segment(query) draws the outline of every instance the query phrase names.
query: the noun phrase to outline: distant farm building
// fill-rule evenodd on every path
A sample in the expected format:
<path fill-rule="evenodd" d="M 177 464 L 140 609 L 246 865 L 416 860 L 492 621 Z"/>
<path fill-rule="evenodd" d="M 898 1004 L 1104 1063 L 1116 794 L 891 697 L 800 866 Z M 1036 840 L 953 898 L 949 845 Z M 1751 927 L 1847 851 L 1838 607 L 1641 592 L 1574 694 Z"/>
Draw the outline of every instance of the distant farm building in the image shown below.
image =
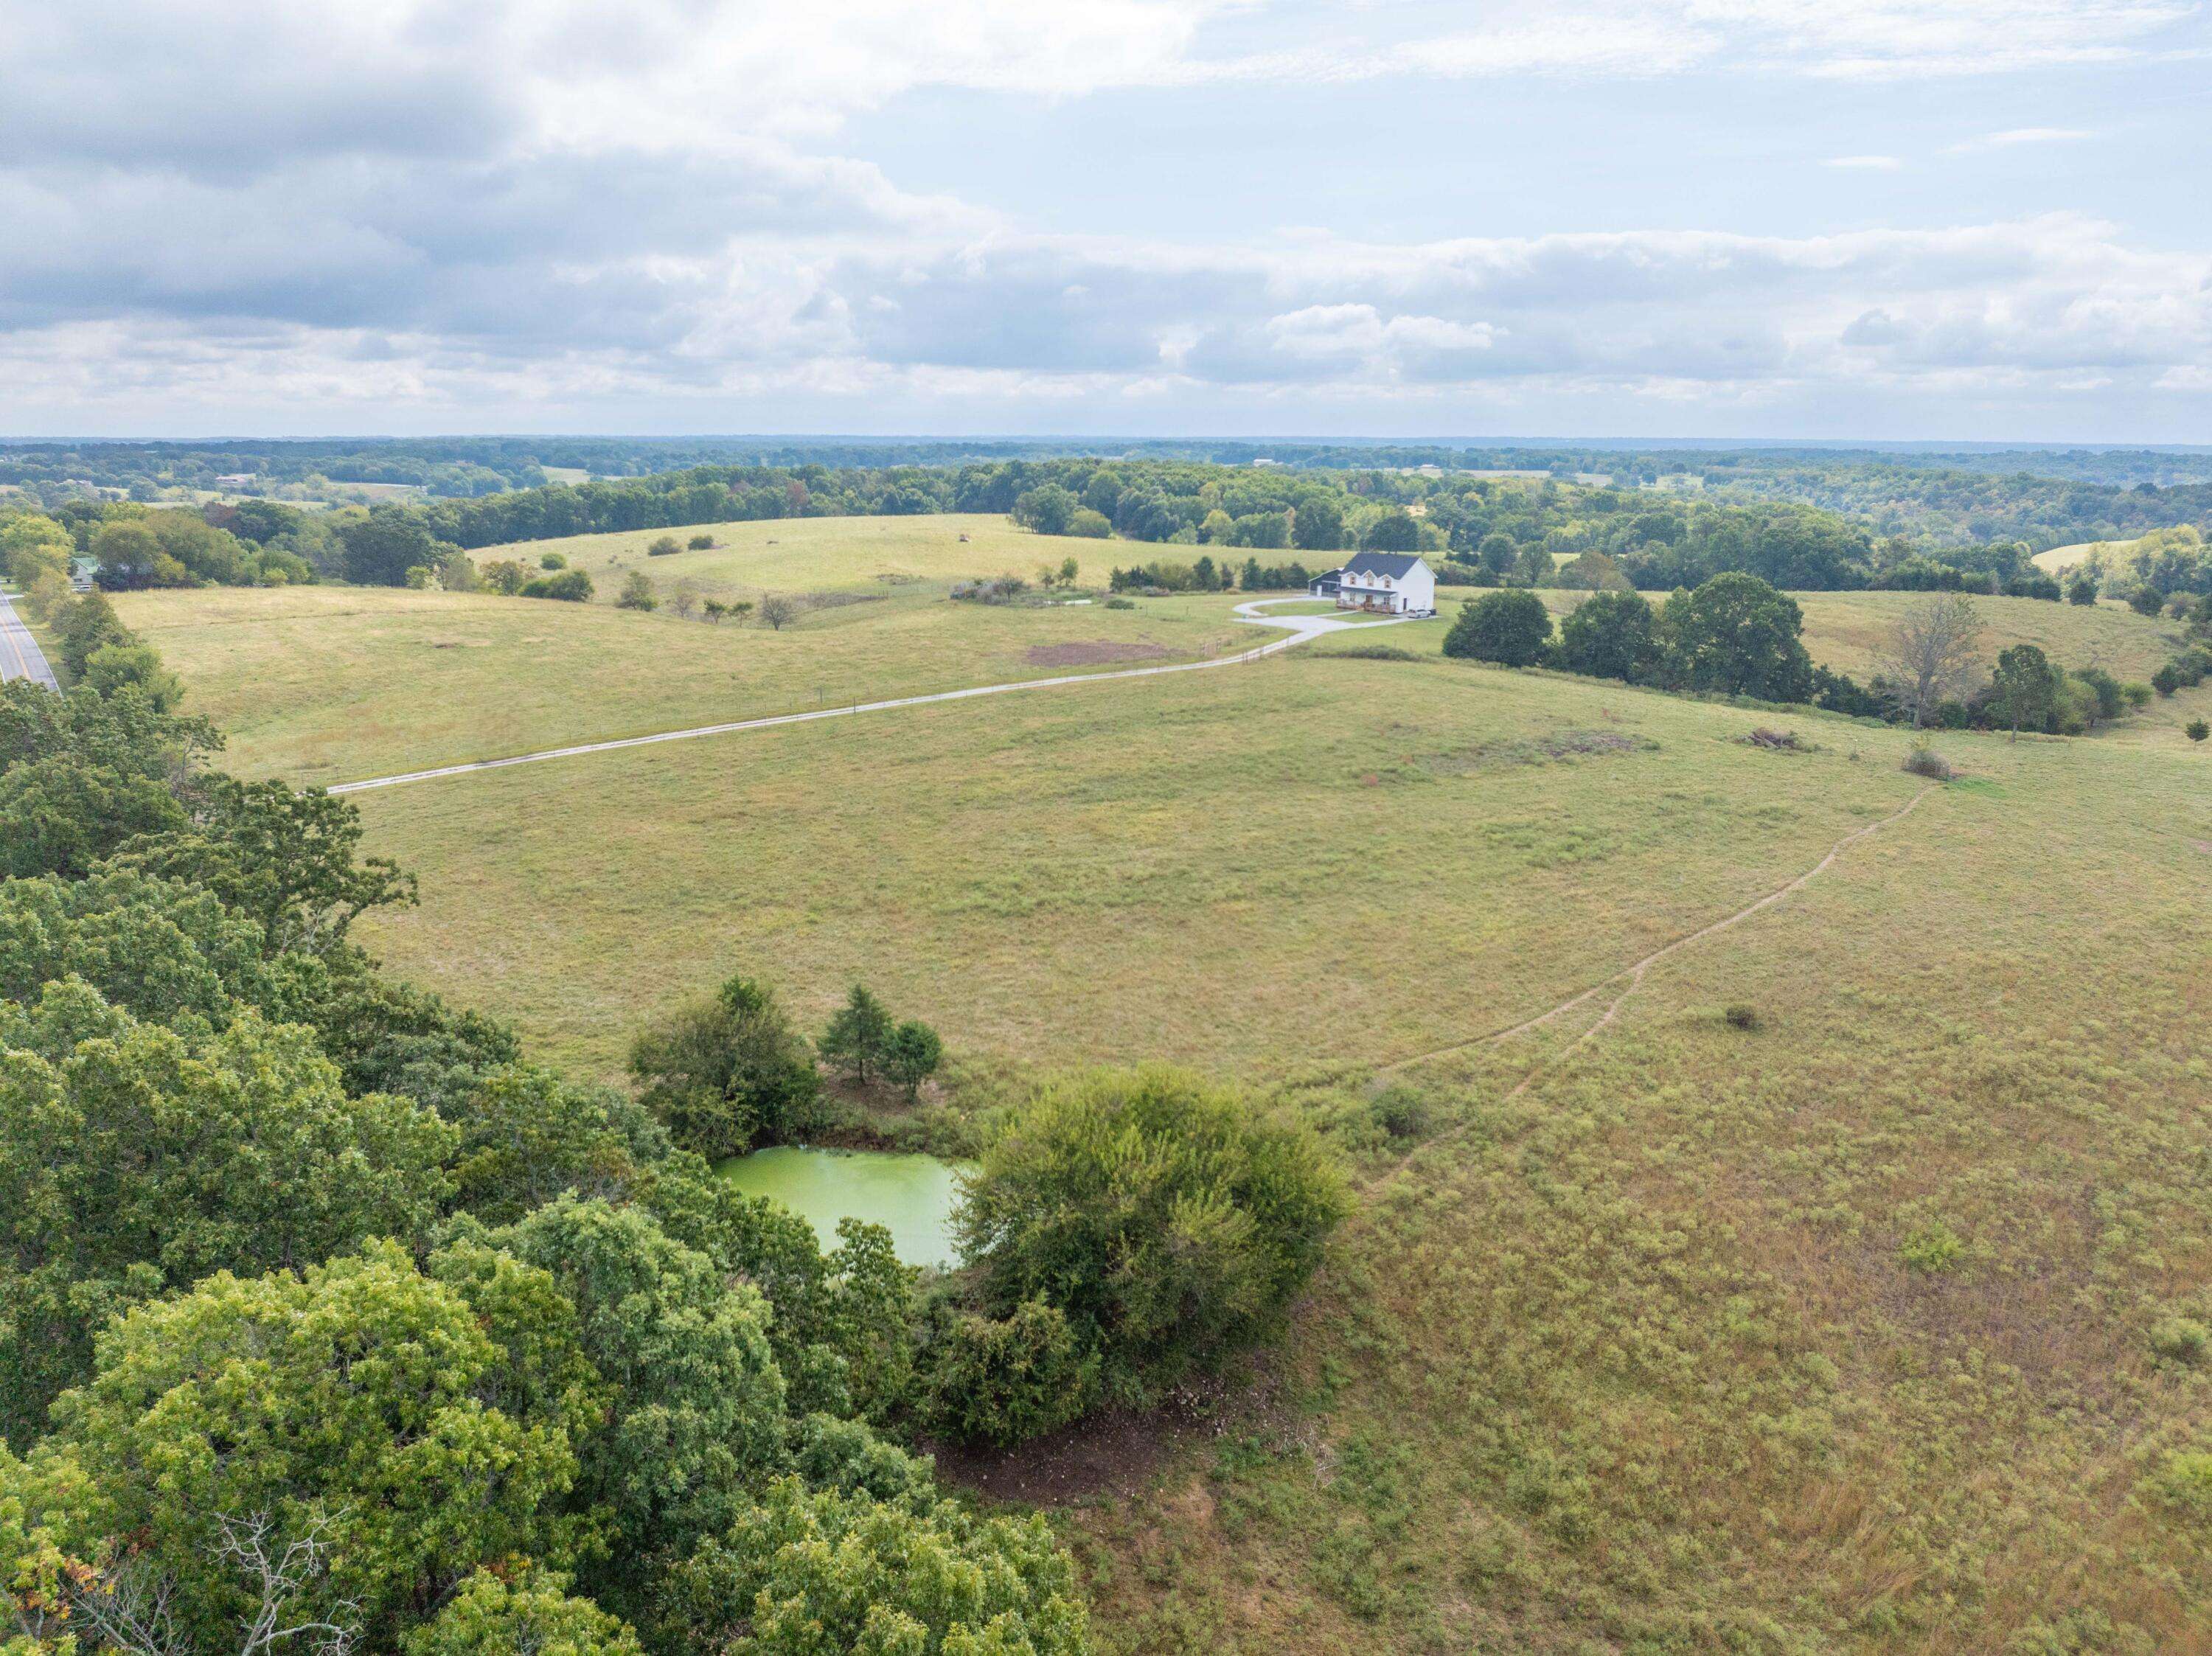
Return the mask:
<path fill-rule="evenodd" d="M 252 486 L 256 478 L 256 474 L 250 473 L 220 474 L 214 479 L 216 485 L 221 488 L 240 489 Z"/>

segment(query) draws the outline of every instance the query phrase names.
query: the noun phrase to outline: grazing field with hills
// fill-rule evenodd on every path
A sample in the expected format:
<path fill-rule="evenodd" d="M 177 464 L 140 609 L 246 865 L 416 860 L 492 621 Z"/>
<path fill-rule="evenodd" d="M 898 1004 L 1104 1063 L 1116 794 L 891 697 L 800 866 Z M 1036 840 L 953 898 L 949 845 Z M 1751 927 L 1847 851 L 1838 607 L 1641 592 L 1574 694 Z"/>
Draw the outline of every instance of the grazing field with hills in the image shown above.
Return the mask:
<path fill-rule="evenodd" d="M 2212 1220 L 2197 1190 L 2212 834 L 2201 757 L 2090 742 L 1945 736 L 1963 779 L 1945 787 L 1899 773 L 1904 733 L 1819 714 L 1790 719 L 1810 752 L 1747 745 L 1747 713 L 1630 688 L 1443 661 L 1328 660 L 1316 651 L 1243 668 L 449 779 L 363 798 L 371 844 L 422 871 L 425 907 L 376 918 L 369 939 L 402 972 L 515 1016 L 541 1049 L 605 1072 L 636 1021 L 737 965 L 771 973 L 811 1014 L 864 976 L 987 1070 L 1161 1055 L 1264 1085 L 1316 1120 L 1386 1120 L 1364 1140 L 1358 1216 L 1252 1402 L 1232 1392 L 1217 1431 L 1158 1429 L 1103 1473 L 1079 1446 L 1026 1473 L 1088 1491 L 1057 1507 L 1109 1617 L 1139 1648 L 1327 1651 L 1455 1647 L 1990 1650 L 2121 1629 L 2142 1648 L 2192 1649 L 2206 1636 L 2186 1459 L 2212 1435 L 2212 1399 L 2165 1327 L 2197 1317 Z"/>
<path fill-rule="evenodd" d="M 740 599 L 769 591 L 829 595 L 785 629 L 531 600 L 372 587 L 215 588 L 118 594 L 119 613 L 158 647 L 229 737 L 228 762 L 241 773 L 331 782 L 710 722 L 1152 660 L 1200 659 L 1261 640 L 1230 616 L 1240 593 L 1140 599 L 1133 610 L 1091 604 L 1038 608 L 945 603 L 951 582 L 1031 569 L 1069 549 L 1086 559 L 1081 579 L 1103 581 L 1109 564 L 1139 548 L 1027 534 L 994 517 L 805 519 L 722 525 L 717 549 L 647 559 L 647 531 L 490 550 L 482 555 L 560 547 L 608 598 L 630 568 L 644 567 L 665 599 L 678 579 L 694 582 L 699 596 Z M 2022 598 L 1979 597 L 1987 653 L 2027 640 L 2070 667 L 2101 666 L 2123 678 L 2147 678 L 2175 650 L 2179 628 L 2108 603 L 2088 608 Z M 1917 600 L 1911 592 L 1797 593 L 1814 660 L 1863 678 L 1872 670 L 1888 627 Z M 1395 646 L 1431 652 L 1468 589 L 1443 589 L 1438 620 L 1398 628 Z M 2178 730 L 2212 695 L 2196 690 L 2148 710 L 2131 733 Z M 1546 603 L 1562 616 L 1583 595 L 1548 590 Z"/>
<path fill-rule="evenodd" d="M 364 913 L 351 931 L 394 975 L 512 1023 L 530 1054 L 580 1082 L 619 1083 L 639 1030 L 683 1028 L 703 988 L 744 975 L 773 986 L 801 1027 L 830 1028 L 858 982 L 941 1036 L 948 1064 L 893 1125 L 964 1133 L 1086 1066 L 1170 1060 L 1325 1134 L 1351 1185 L 1350 1216 L 1273 1342 L 1218 1380 L 1000 1453 L 965 1449 L 945 1462 L 982 1498 L 1036 1501 L 1077 1560 L 1109 1648 L 1162 1653 L 1393 1651 L 2136 1652 L 2212 1649 L 2205 1488 L 2212 1469 L 2212 1207 L 2203 1192 L 2212 921 L 2212 754 L 2179 732 L 2212 687 L 2190 688 L 2086 739 L 1942 732 L 1942 781 L 1907 770 L 1908 731 L 1802 708 L 1783 712 L 1443 657 L 1439 618 L 1362 629 L 1212 671 L 1068 685 L 441 777 L 357 795 L 363 849 L 416 874 L 422 901 Z M 939 519 L 908 528 L 940 561 L 891 597 L 814 607 L 781 633 L 605 607 L 438 591 L 310 586 L 118 594 L 115 611 L 233 737 L 228 761 L 250 773 L 325 780 L 803 707 L 829 681 L 854 698 L 1231 653 L 1265 640 L 1219 593 L 1039 609 L 949 602 L 949 581 L 1005 563 L 988 534 L 939 544 Z M 2035 641 L 2063 664 L 2142 676 L 2176 649 L 2179 624 L 2107 605 L 1978 597 L 1982 653 Z M 1798 594 L 1814 658 L 1864 673 L 1918 593 Z M 823 592 L 863 591 L 883 571 L 848 519 L 772 579 Z M 783 553 L 763 537 L 730 565 L 733 592 Z"/>
<path fill-rule="evenodd" d="M 1206 656 L 1262 640 L 1231 621 L 1229 599 L 1176 601 L 1127 611 L 1093 604 L 1025 609 L 946 603 L 939 593 L 811 611 L 782 631 L 555 602 L 392 589 L 307 587 L 120 594 L 118 611 L 159 648 L 191 688 L 194 704 L 227 730 L 228 762 L 242 773 L 320 784 L 580 742 L 975 684 Z"/>
<path fill-rule="evenodd" d="M 909 517 L 780 519 L 578 536 L 488 547 L 471 554 L 480 563 L 510 557 L 534 569 L 547 554 L 560 556 L 592 575 L 600 603 L 616 598 L 623 576 L 641 569 L 665 592 L 681 581 L 693 582 L 702 597 L 756 597 L 766 592 L 865 592 L 895 597 L 919 588 L 938 597 L 955 580 L 1012 573 L 1031 579 L 1040 565 L 1076 557 L 1085 585 L 1103 585 L 1110 562 L 1136 562 L 1141 550 L 1124 543 L 1036 535 L 1013 526 L 1002 513 L 939 513 Z M 650 556 L 647 548 L 666 536 L 685 549 L 672 555 Z M 690 549 L 688 541 L 703 534 L 716 542 L 712 549 Z"/>

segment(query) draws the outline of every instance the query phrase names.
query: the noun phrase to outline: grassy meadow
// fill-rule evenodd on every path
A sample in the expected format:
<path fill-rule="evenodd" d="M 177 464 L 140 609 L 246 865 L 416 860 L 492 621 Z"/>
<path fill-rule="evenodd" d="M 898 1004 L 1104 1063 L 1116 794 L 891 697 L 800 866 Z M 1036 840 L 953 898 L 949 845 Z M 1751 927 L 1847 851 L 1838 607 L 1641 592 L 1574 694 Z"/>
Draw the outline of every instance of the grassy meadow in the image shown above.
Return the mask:
<path fill-rule="evenodd" d="M 325 783 L 706 723 L 1065 672 L 1206 657 L 1248 646 L 1265 635 L 1231 619 L 1234 594 L 1140 600 L 1133 611 L 1092 604 L 1042 610 L 953 606 L 944 600 L 952 579 L 1030 567 L 1060 546 L 1086 560 L 1083 579 L 1102 581 L 1110 562 L 1136 555 L 1127 543 L 1042 538 L 979 517 L 799 519 L 715 526 L 717 549 L 647 560 L 647 531 L 530 544 L 567 551 L 610 600 L 627 567 L 647 567 L 665 597 L 682 579 L 701 596 L 814 593 L 818 600 L 781 633 L 759 626 L 496 597 L 355 588 L 216 589 L 118 595 L 123 619 L 155 644 L 230 737 L 229 762 L 239 772 Z M 1987 654 L 2022 640 L 2041 644 L 2063 663 L 2145 678 L 2173 652 L 2178 629 L 2110 604 L 2089 608 L 2009 598 L 1981 598 Z M 1815 659 L 1861 676 L 1871 670 L 1886 630 L 1916 597 L 1904 592 L 1798 594 Z M 2212 688 L 2158 704 L 2121 731 L 2122 739 L 2180 743 L 2182 724 L 2212 707 Z M 1446 589 L 1437 619 L 1395 629 L 1390 642 L 1418 652 L 1436 650 L 1465 590 Z M 1556 613 L 1567 613 L 1583 594 L 1545 592 Z M 1326 611 L 1333 605 L 1291 602 L 1281 612 Z"/>
<path fill-rule="evenodd" d="M 1096 604 L 1039 609 L 984 607 L 937 599 L 860 604 L 811 612 L 782 630 L 546 601 L 392 589 L 305 586 L 118 594 L 117 610 L 188 682 L 193 709 L 213 718 L 229 737 L 226 763 L 239 773 L 325 783 L 659 730 L 988 682 L 1212 656 L 1261 642 L 1267 634 L 1230 620 L 1228 600 L 1188 600 L 1116 611 Z"/>
<path fill-rule="evenodd" d="M 769 978 L 813 1027 L 856 979 L 934 1026 L 979 1087 L 1072 1063 L 1171 1059 L 1265 1089 L 1337 1131 L 1352 1159 L 1360 1208 L 1274 1355 L 1195 1423 L 1147 1427 L 1052 1502 L 1120 1648 L 1132 1653 L 2132 1653 L 2212 1652 L 2212 1465 L 2211 1233 L 2212 755 L 2181 742 L 1940 737 L 1962 779 L 1933 786 L 1900 772 L 1904 732 L 1814 713 L 1791 716 L 1803 753 L 1744 743 L 1764 714 L 1614 685 L 1442 659 L 1439 621 L 1388 632 L 1416 661 L 1344 658 L 1338 640 L 1231 669 L 921 708 L 451 778 L 360 796 L 369 846 L 420 874 L 423 906 L 365 919 L 356 934 L 398 972 L 517 1022 L 539 1059 L 611 1077 L 637 1025 L 738 968 Z M 903 599 L 828 610 L 783 635 L 520 600 L 309 590 L 133 597 L 123 607 L 258 768 L 313 779 L 724 716 L 842 663 L 871 696 L 932 673 L 986 682 L 1040 642 L 1122 639 L 1194 652 L 1254 640 L 1217 597 L 1069 611 L 987 610 Z M 2115 610 L 1984 599 L 1994 641 L 2034 636 L 2062 659 L 2136 676 L 2165 657 L 2160 626 Z M 1803 597 L 1814 655 L 1854 670 L 1903 594 Z"/>
<path fill-rule="evenodd" d="M 592 576 L 598 603 L 611 604 L 627 574 L 642 569 L 665 594 L 678 581 L 690 581 L 702 597 L 757 599 L 764 593 L 866 592 L 892 597 L 915 591 L 937 597 L 954 580 L 1011 573 L 1033 579 L 1040 565 L 1078 558 L 1084 584 L 1103 586 L 1112 563 L 1139 561 L 1142 550 L 1121 542 L 1036 535 L 1017 528 L 1002 514 L 938 514 L 915 517 L 786 519 L 588 535 L 488 547 L 470 555 L 479 563 L 509 557 L 534 570 L 546 553 L 559 555 Z M 699 533 L 714 537 L 714 549 L 652 557 L 647 544 L 666 534 L 683 544 Z"/>
<path fill-rule="evenodd" d="M 464 777 L 362 798 L 372 844 L 422 873 L 424 907 L 376 919 L 366 938 L 398 969 L 516 1018 L 543 1055 L 608 1074 L 636 1022 L 739 966 L 772 977 L 811 1022 L 856 978 L 940 1028 L 960 1056 L 1022 1066 L 1168 1058 L 1259 1085 L 1340 1124 L 1388 1088 L 1401 1137 L 1358 1138 L 1362 1210 L 1261 1381 L 1055 1513 L 1131 1650 L 1736 1650 L 1789 1652 L 2212 1649 L 2207 1534 L 2179 1453 L 2212 1442 L 2204 1372 L 2154 1350 L 2154 1330 L 2211 1314 L 2205 961 L 2212 956 L 2212 806 L 2203 756 L 2080 742 L 1947 737 L 1963 781 L 1931 789 L 1897 770 L 1902 734 L 1817 714 L 1796 721 L 1813 752 L 1750 748 L 1743 711 L 1544 675 L 1294 653 L 1246 668 Z M 1874 824 L 1802 890 L 1628 978 L 1623 968 L 1782 888 Z M 1532 1032 L 1496 1035 L 1596 986 L 1601 992 Z"/>
<path fill-rule="evenodd" d="M 1577 988 L 1624 948 L 1653 944 L 1786 878 L 1858 822 L 1901 804 L 1911 785 L 1893 768 L 1903 737 L 1838 722 L 1826 752 L 1781 761 L 1734 743 L 1747 715 L 1617 688 L 1465 666 L 1317 658 L 1297 653 L 1216 672 L 777 730 L 416 785 L 360 798 L 374 841 L 422 876 L 423 908 L 378 920 L 368 938 L 393 963 L 514 1016 L 549 1053 L 606 1072 L 638 1022 L 742 965 L 769 973 L 811 1016 L 858 977 L 940 1028 L 956 1048 L 1043 1063 L 1164 1057 L 1275 1078 L 1315 1061 L 1380 1062 L 1434 1044 L 1486 1010 L 1507 1022 Z M 1765 791 L 1753 810 L 1737 805 L 1754 776 Z"/>

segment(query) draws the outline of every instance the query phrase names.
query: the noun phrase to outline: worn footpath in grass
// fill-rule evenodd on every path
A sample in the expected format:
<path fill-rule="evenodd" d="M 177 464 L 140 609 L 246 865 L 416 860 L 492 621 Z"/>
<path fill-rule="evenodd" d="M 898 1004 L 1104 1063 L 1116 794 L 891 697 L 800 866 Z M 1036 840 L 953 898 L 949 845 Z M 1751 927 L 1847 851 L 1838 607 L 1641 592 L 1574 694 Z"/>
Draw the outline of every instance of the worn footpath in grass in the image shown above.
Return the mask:
<path fill-rule="evenodd" d="M 737 968 L 765 972 L 811 1013 L 861 978 L 967 1051 L 1038 1063 L 1170 1057 L 1230 1073 L 1280 1075 L 1322 1058 L 1370 1064 L 1427 1048 L 1475 1021 L 1510 1022 L 1795 871 L 1840 833 L 1910 793 L 1890 764 L 1903 738 L 1834 720 L 1823 753 L 1778 760 L 1737 743 L 1746 715 L 1667 697 L 1435 660 L 1412 665 L 1291 655 L 1243 667 L 934 707 L 421 784 L 361 800 L 374 846 L 422 873 L 424 908 L 377 921 L 368 937 L 398 968 L 516 1019 L 545 1052 L 604 1071 L 641 1020 Z"/>
<path fill-rule="evenodd" d="M 766 593 L 868 592 L 893 597 L 921 588 L 937 597 L 954 580 L 1012 573 L 1033 580 L 1040 566 L 1078 558 L 1085 585 L 1104 585 L 1110 564 L 1140 561 L 1142 550 L 1122 542 L 1040 536 L 1018 529 L 1002 514 L 936 514 L 914 517 L 784 519 L 588 535 L 488 547 L 470 555 L 479 563 L 509 557 L 535 571 L 544 554 L 557 554 L 592 576 L 598 602 L 612 603 L 626 575 L 642 570 L 664 592 L 687 580 L 704 597 L 757 599 Z M 649 556 L 647 545 L 666 535 L 687 549 L 674 555 Z M 717 543 L 712 549 L 689 550 L 690 537 L 708 535 Z"/>
<path fill-rule="evenodd" d="M 2193 1453 L 2212 1453 L 2212 1372 L 2194 1325 L 2212 1324 L 2212 1070 L 2200 1034 L 2212 1014 L 2212 802 L 2205 755 L 2085 742 L 1945 736 L 1963 780 L 1932 789 L 1896 769 L 1903 733 L 1812 713 L 1795 721 L 1811 753 L 1746 746 L 1746 712 L 1610 685 L 1452 663 L 1332 659 L 1310 650 L 1253 665 L 452 779 L 363 799 L 372 845 L 422 871 L 426 906 L 363 928 L 398 969 L 519 1020 L 541 1055 L 606 1073 L 638 1021 L 737 968 L 769 975 L 811 1023 L 855 978 L 942 1028 L 956 1054 L 1036 1065 L 1170 1057 L 1264 1087 L 1338 1131 L 1353 1155 L 1362 1205 L 1259 1383 L 1154 1464 L 1058 1509 L 1118 1648 L 1147 1652 L 2183 1652 L 2212 1650 L 2212 1529 Z M 1875 823 L 1802 889 L 1630 977 L 1624 968 L 1789 883 Z M 1571 1013 L 1504 1040 L 1496 1033 L 1595 988 Z"/>
<path fill-rule="evenodd" d="M 1138 1495 L 1099 1497 L 1062 1515 L 1133 1649 L 2183 1653 L 2212 1648 L 2211 1541 L 2191 1455 L 2212 1444 L 2212 1389 L 2186 1326 L 2209 1314 L 2212 1075 L 2200 1033 L 2212 1008 L 2212 819 L 2199 763 L 2097 744 L 1956 737 L 1970 780 L 1937 792 L 1784 902 L 1652 969 L 1609 1024 L 1586 1039 L 1609 994 L 1554 1028 L 1392 1077 L 1430 1112 L 1414 1144 L 1365 1158 L 1363 1210 L 1282 1349 L 1276 1402 L 1180 1457 Z"/>
<path fill-rule="evenodd" d="M 118 594 L 122 619 L 153 643 L 187 684 L 191 708 L 212 717 L 230 738 L 224 763 L 236 772 L 319 784 L 667 729 L 984 683 L 1206 657 L 1262 643 L 1267 634 L 1230 620 L 1228 600 L 1175 600 L 1118 611 L 1097 604 L 1030 610 L 921 600 L 814 611 L 784 630 L 538 600 L 376 588 L 301 587 Z"/>

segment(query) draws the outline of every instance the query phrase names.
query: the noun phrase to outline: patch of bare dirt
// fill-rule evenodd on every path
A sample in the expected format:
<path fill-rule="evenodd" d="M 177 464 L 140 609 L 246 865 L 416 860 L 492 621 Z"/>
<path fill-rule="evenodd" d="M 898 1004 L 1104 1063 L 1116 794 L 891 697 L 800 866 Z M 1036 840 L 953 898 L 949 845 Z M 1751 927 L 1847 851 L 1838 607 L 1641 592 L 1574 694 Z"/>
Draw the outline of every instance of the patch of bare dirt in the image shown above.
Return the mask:
<path fill-rule="evenodd" d="M 1061 1431 L 1009 1450 L 927 1441 L 921 1447 L 935 1457 L 939 1473 L 946 1480 L 993 1500 L 1052 1507 L 1102 1495 L 1125 1499 L 1145 1494 L 1176 1458 L 1194 1446 L 1229 1436 L 1258 1435 L 1286 1440 L 1291 1429 L 1277 1416 L 1281 1380 L 1263 1354 L 1254 1354 L 1235 1363 L 1227 1375 L 1179 1387 L 1158 1410 L 1148 1413 L 1121 1410 L 1102 1410 Z M 1211 1495 L 1185 1491 L 1182 1501 L 1203 1504 L 1210 1519 Z"/>
<path fill-rule="evenodd" d="M 1170 1413 L 1146 1414 L 1110 1410 L 1096 1415 L 1060 1432 L 1004 1452 L 979 1446 L 925 1444 L 943 1478 L 995 1501 L 1052 1507 L 1103 1494 L 1126 1497 L 1142 1492 L 1181 1445 L 1199 1436 L 1206 1429 L 1194 1421 Z"/>
<path fill-rule="evenodd" d="M 1031 646 L 1025 654 L 1029 664 L 1042 666 L 1073 666 L 1152 659 L 1169 656 L 1174 652 L 1162 646 L 1145 643 L 1097 640 Z"/>

